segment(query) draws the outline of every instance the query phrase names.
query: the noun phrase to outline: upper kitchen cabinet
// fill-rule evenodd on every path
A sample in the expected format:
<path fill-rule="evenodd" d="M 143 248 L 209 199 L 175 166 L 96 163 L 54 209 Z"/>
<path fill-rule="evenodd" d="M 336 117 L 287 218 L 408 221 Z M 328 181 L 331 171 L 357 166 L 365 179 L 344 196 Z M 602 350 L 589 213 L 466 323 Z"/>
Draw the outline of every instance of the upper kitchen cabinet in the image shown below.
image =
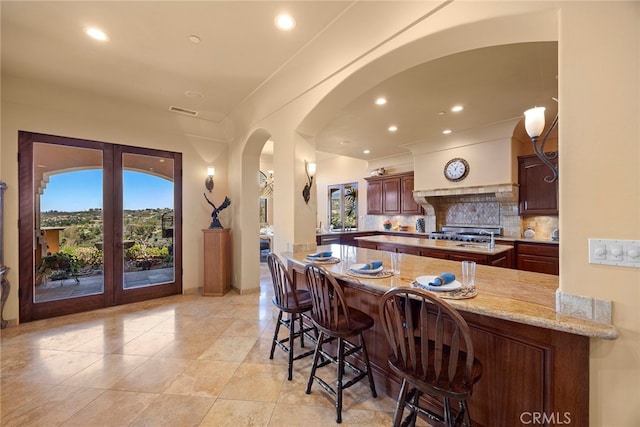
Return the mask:
<path fill-rule="evenodd" d="M 366 178 L 367 184 L 367 214 L 372 215 L 419 215 L 423 213 L 421 206 L 413 199 L 414 181 L 413 173 L 406 173 L 394 175 L 380 176 Z"/>
<path fill-rule="evenodd" d="M 558 215 L 558 196 L 557 181 L 549 183 L 543 179 L 551 173 L 548 167 L 535 155 L 517 157 L 518 161 L 519 183 L 520 187 L 519 194 L 519 215 Z M 557 166 L 557 158 L 551 161 Z"/>

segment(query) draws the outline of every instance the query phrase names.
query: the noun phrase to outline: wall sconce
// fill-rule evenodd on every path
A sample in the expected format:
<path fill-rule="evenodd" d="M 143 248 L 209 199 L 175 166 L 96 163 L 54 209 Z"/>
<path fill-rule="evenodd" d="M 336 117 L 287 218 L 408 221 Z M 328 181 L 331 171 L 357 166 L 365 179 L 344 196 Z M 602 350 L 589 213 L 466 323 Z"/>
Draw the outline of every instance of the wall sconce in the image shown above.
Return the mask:
<path fill-rule="evenodd" d="M 540 141 L 540 136 L 544 130 L 545 124 L 545 107 L 536 107 L 524 111 L 525 119 L 525 128 L 532 141 L 535 154 L 539 157 L 544 164 L 552 171 L 552 175 L 546 176 L 543 181 L 550 183 L 558 180 L 558 171 L 557 166 L 550 161 L 556 159 L 558 154 L 557 152 L 549 153 L 544 153 L 544 146 L 550 134 L 557 124 L 558 120 L 558 114 Z"/>
<path fill-rule="evenodd" d="M 313 182 L 313 178 L 316 171 L 316 163 L 308 163 L 305 159 L 305 172 L 308 178 L 308 182 L 305 186 L 302 193 L 304 199 L 306 204 L 308 204 L 310 197 L 310 193 Z"/>
<path fill-rule="evenodd" d="M 207 170 L 207 175 L 208 175 L 205 181 L 205 186 L 207 190 L 211 193 L 214 187 L 214 183 L 213 178 L 215 174 L 215 168 L 213 167 L 208 167 Z"/>

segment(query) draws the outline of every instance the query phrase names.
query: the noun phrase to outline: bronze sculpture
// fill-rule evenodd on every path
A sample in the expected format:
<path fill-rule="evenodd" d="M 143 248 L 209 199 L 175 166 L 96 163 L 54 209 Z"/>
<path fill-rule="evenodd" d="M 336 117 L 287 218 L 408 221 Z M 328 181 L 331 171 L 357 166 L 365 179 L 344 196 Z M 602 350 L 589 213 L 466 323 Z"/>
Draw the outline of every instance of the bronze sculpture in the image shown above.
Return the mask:
<path fill-rule="evenodd" d="M 212 221 L 209 227 L 210 229 L 221 228 L 219 229 L 225 228 L 221 224 L 218 218 L 219 212 L 229 206 L 231 202 L 228 196 L 225 197 L 225 199 L 219 207 L 216 207 L 207 197 L 203 192 L 203 194 L 208 203 L 213 207 L 212 215 Z"/>

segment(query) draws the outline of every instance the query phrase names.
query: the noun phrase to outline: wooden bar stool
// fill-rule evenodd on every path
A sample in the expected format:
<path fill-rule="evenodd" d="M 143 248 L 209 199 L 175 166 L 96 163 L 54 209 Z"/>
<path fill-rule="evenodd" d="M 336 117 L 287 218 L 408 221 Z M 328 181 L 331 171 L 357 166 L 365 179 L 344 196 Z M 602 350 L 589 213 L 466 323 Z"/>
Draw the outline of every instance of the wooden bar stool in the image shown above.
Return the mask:
<path fill-rule="evenodd" d="M 380 315 L 383 322 L 383 328 L 391 349 L 388 361 L 390 368 L 403 379 L 394 418 L 393 426 L 400 426 L 405 406 L 411 410 L 402 425 L 415 425 L 416 419 L 418 413 L 447 426 L 471 425 L 471 420 L 465 400 L 471 396 L 474 384 L 479 380 L 482 374 L 482 365 L 474 356 L 474 351 L 469 327 L 460 314 L 446 302 L 434 294 L 418 288 L 392 288 L 385 293 L 380 302 Z M 443 401 L 444 410 L 442 415 L 420 406 L 420 398 L 423 393 Z M 454 419 L 450 402 L 451 398 L 459 402 L 459 409 Z"/>
<path fill-rule="evenodd" d="M 279 312 L 270 353 L 270 359 L 273 359 L 276 345 L 288 354 L 288 380 L 292 380 L 293 361 L 306 357 L 314 353 L 313 349 L 294 356 L 295 339 L 300 338 L 300 347 L 304 349 L 304 339 L 306 334 L 314 341 L 316 340 L 307 334 L 312 331 L 317 332 L 310 319 L 307 315 L 308 325 L 303 321 L 305 314 L 310 312 L 312 308 L 310 293 L 306 290 L 299 290 L 295 289 L 290 275 L 280 258 L 271 252 L 266 258 L 272 279 L 274 295 L 272 300 L 274 305 L 278 308 Z M 289 331 L 288 338 L 278 339 L 280 326 L 285 326 Z M 294 327 L 297 319 L 299 323 L 298 330 Z M 284 313 L 288 313 L 288 318 L 283 318 Z"/>
<path fill-rule="evenodd" d="M 313 381 L 317 381 L 323 388 L 336 398 L 336 422 L 341 424 L 342 416 L 343 390 L 353 385 L 362 379 L 368 378 L 371 392 L 373 397 L 377 397 L 367 351 L 362 332 L 370 328 L 375 324 L 372 317 L 361 311 L 348 306 L 345 299 L 342 289 L 331 274 L 322 267 L 314 265 L 306 265 L 305 270 L 307 285 L 311 294 L 312 307 L 311 316 L 312 321 L 319 331 L 319 335 L 316 345 L 312 367 L 305 393 L 310 394 Z M 337 379 L 335 389 L 316 374 L 317 368 L 325 366 L 331 363 L 337 364 Z M 337 354 L 333 355 L 323 349 L 323 345 L 337 339 Z M 354 371 L 354 376 L 344 383 L 345 365 Z M 362 353 L 364 368 L 360 368 L 356 365 L 358 353 Z M 359 345 L 348 339 L 359 337 Z"/>

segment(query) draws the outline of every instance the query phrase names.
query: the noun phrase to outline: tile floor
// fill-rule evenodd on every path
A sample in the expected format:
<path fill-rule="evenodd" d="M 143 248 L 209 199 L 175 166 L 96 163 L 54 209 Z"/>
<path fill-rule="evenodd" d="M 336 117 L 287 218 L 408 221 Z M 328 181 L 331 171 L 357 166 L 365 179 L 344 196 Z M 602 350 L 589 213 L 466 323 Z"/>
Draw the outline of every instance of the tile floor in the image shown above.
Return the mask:
<path fill-rule="evenodd" d="M 242 296 L 233 291 L 221 298 L 183 295 L 28 323 L 1 331 L 1 363 L 0 426 L 11 426 L 322 426 L 335 424 L 334 401 L 315 383 L 309 396 L 304 393 L 311 357 L 295 362 L 293 381 L 286 380 L 286 359 L 283 351 L 277 348 L 274 360 L 268 358 L 276 313 L 271 302 L 271 284 L 265 264 L 261 264 L 261 292 Z M 346 390 L 342 425 L 390 426 L 395 400 L 384 396 L 373 399 L 365 382 Z"/>

